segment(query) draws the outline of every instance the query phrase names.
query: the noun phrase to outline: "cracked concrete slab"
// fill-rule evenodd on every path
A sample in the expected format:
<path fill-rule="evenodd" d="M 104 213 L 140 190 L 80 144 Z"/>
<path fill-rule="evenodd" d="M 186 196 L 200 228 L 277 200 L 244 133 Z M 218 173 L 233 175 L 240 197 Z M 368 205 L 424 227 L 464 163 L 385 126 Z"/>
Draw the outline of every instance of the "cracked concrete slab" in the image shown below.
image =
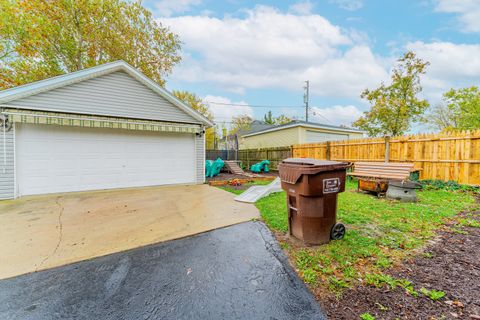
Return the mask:
<path fill-rule="evenodd" d="M 26 197 L 14 200 L 0 201 L 0 275 L 0 279 L 41 270 L 159 242 L 183 237 L 250 220 L 259 217 L 259 212 L 253 205 L 236 202 L 233 194 L 207 185 L 182 185 L 74 193 Z"/>
<path fill-rule="evenodd" d="M 44 271 L 0 281 L 0 319 L 7 319 L 156 319 L 314 319 L 321 320 L 326 319 L 316 300 L 288 263 L 287 259 L 270 232 L 262 222 L 247 222 L 194 236 L 135 249 Z"/>

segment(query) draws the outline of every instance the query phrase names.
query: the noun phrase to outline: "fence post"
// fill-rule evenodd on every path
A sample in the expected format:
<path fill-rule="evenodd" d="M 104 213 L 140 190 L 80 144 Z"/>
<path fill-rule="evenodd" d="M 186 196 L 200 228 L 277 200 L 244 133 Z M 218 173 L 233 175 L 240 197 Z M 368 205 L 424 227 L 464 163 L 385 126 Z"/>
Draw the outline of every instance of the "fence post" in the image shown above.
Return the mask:
<path fill-rule="evenodd" d="M 330 141 L 326 141 L 326 160 L 330 160 L 331 158 L 331 154 Z"/>
<path fill-rule="evenodd" d="M 389 136 L 385 136 L 385 162 L 388 163 L 390 159 L 390 138 Z"/>
<path fill-rule="evenodd" d="M 247 171 L 248 169 L 249 168 L 250 168 L 249 156 L 250 150 L 251 149 L 246 149 L 247 164 Z"/>

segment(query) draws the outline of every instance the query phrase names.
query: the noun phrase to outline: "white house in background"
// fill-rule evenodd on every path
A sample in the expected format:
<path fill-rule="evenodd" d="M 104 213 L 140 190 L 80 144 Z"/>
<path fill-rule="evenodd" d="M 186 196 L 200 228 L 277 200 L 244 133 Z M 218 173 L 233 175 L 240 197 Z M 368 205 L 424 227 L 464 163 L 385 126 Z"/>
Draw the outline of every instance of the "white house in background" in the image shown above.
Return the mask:
<path fill-rule="evenodd" d="M 0 199 L 8 199 L 26 195 L 104 189 L 175 184 L 204 183 L 205 142 L 205 128 L 212 126 L 212 122 L 176 98 L 162 87 L 123 61 L 118 61 L 5 90 L 0 92 Z"/>

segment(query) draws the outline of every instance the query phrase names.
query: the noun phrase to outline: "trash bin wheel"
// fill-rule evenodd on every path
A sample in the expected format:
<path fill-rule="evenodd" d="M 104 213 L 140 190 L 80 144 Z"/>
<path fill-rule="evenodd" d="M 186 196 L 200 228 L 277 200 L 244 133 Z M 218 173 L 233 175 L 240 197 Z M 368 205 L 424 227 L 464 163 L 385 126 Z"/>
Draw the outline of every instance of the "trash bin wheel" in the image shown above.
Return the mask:
<path fill-rule="evenodd" d="M 335 240 L 339 240 L 344 238 L 345 233 L 346 229 L 344 225 L 341 223 L 337 223 L 332 227 L 331 232 L 331 239 Z"/>

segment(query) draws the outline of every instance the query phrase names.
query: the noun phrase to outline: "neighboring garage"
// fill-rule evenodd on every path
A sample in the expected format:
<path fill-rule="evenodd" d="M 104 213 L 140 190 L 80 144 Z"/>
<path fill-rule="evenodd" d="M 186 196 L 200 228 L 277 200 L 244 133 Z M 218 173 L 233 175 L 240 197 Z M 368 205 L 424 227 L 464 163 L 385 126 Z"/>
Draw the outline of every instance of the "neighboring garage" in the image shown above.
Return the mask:
<path fill-rule="evenodd" d="M 6 90 L 0 92 L 1 128 L 0 137 L 0 199 L 7 199 L 25 195 L 159 185 L 204 183 L 205 144 L 204 135 L 205 128 L 213 125 L 210 121 L 188 106 L 178 100 L 160 86 L 123 61 L 119 61 Z"/>

